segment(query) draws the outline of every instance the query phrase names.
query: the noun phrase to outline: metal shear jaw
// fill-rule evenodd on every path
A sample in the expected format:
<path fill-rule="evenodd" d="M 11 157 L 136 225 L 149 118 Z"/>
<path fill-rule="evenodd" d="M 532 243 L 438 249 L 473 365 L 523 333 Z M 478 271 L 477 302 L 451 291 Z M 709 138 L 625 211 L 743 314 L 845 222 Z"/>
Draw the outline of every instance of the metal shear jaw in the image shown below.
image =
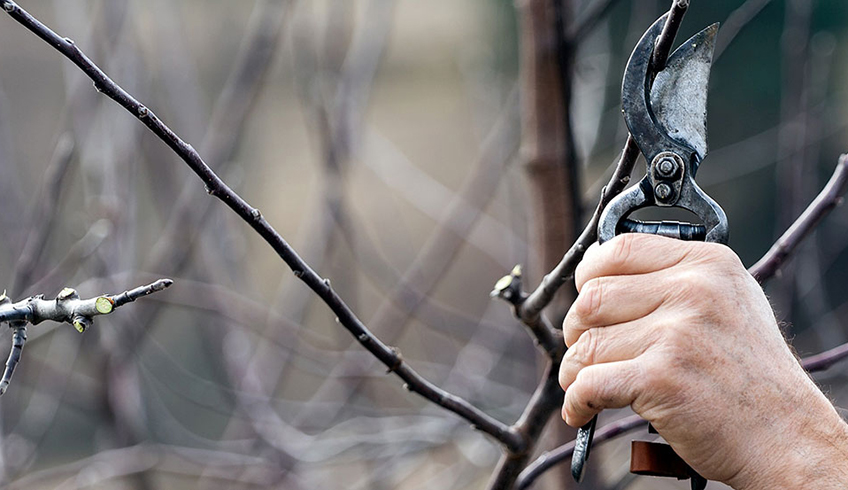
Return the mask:
<path fill-rule="evenodd" d="M 647 175 L 636 185 L 613 200 L 607 207 L 601 217 L 599 227 L 599 242 L 605 242 L 622 232 L 646 232 L 683 239 L 692 239 L 726 243 L 728 232 L 726 216 L 720 206 L 698 187 L 694 179 L 700 163 L 706 154 L 706 91 L 718 23 L 706 28 L 682 44 L 669 58 L 665 69 L 657 75 L 655 80 L 650 75 L 650 65 L 656 41 L 662 31 L 666 18 L 664 14 L 648 29 L 633 51 L 625 72 L 622 88 L 622 109 L 627 126 L 648 163 Z M 691 211 L 703 221 L 703 225 L 671 222 L 641 223 L 626 219 L 629 214 L 638 209 L 652 206 L 678 207 Z"/>

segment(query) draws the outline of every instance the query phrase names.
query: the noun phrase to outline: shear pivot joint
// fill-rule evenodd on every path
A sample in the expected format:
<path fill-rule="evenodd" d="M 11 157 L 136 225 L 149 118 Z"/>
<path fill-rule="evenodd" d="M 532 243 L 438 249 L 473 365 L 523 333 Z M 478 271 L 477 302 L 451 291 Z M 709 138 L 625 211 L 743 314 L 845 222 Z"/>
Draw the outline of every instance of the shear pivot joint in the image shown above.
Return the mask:
<path fill-rule="evenodd" d="M 683 179 L 685 174 L 683 158 L 671 151 L 666 151 L 658 154 L 652 161 L 650 174 L 653 182 L 653 186 L 657 206 L 672 206 L 677 203 L 681 191 Z"/>

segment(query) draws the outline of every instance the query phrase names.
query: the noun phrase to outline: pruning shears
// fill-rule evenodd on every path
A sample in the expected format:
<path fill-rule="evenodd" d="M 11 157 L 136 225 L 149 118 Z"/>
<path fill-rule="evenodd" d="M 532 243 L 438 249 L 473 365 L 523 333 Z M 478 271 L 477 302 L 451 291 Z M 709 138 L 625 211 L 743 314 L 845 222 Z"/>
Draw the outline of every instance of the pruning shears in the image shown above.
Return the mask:
<path fill-rule="evenodd" d="M 722 208 L 697 185 L 694 179 L 697 171 L 707 152 L 706 129 L 706 111 L 707 89 L 718 24 L 706 28 L 685 42 L 669 57 L 665 67 L 653 77 L 651 63 L 655 44 L 663 29 L 667 15 L 663 15 L 649 28 L 635 47 L 625 70 L 622 88 L 622 112 L 629 131 L 647 162 L 647 171 L 644 178 L 611 201 L 602 214 L 598 225 L 598 240 L 602 243 L 621 233 L 649 233 L 680 239 L 726 243 L 728 236 L 727 218 Z M 666 444 L 634 441 L 631 456 L 631 472 L 659 476 L 674 476 L 680 479 L 691 478 L 691 489 L 700 490 L 706 488 L 706 480 L 688 467 Z M 691 211 L 702 223 L 683 223 L 675 221 L 639 221 L 628 218 L 634 211 L 649 207 L 676 207 Z M 598 416 L 579 430 L 572 458 L 572 474 L 578 482 L 582 480 Z"/>

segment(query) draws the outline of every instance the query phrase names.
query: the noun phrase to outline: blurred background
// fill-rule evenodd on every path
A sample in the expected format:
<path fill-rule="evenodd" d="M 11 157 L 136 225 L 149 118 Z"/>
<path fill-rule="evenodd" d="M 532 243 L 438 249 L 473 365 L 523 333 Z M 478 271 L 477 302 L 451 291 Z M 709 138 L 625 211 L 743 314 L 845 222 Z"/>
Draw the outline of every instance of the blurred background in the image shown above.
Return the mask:
<path fill-rule="evenodd" d="M 42 324 L 29 329 L 29 340 L 11 387 L 1 400 L 0 481 L 7 488 L 251 488 L 450 489 L 483 488 L 500 454 L 499 447 L 461 420 L 409 393 L 358 345 L 256 234 L 204 191 L 203 184 L 143 125 L 97 91 L 70 62 L 5 15 L 0 21 L 0 281 L 14 301 L 38 292 L 52 298 L 66 285 L 86 296 L 122 291 L 166 276 L 176 281 L 172 289 L 121 308 L 81 336 L 69 325 Z M 507 423 L 517 420 L 536 385 L 543 361 L 506 304 L 488 298 L 494 282 L 517 264 L 533 264 L 531 194 L 520 157 L 519 26 L 514 3 L 504 0 L 256 0 L 21 0 L 21 6 L 76 44 L 195 148 L 224 179 L 262 213 L 385 342 L 398 346 L 413 369 Z M 748 266 L 755 262 L 825 184 L 840 153 L 848 151 L 848 4 L 840 0 L 692 0 L 678 42 L 714 22 L 722 22 L 709 94 L 709 154 L 697 180 L 725 209 L 730 221 L 730 244 Z M 580 43 L 575 55 L 571 115 L 584 209 L 591 211 L 628 134 L 620 116 L 620 80 L 628 55 L 644 29 L 670 5 L 666 0 L 620 0 Z M 787 332 L 802 357 L 848 342 L 848 210 L 838 207 L 766 289 Z M 596 449 L 588 488 L 688 488 L 688 483 L 627 476 L 630 436 Z M 848 404 L 848 380 L 844 363 L 816 376 L 837 404 Z M 601 0 L 575 0 L 567 15 L 577 19 Z M 572 488 L 562 473 L 554 473 L 535 488 Z M 603 413 L 601 424 L 628 413 Z M 535 271 L 525 285 L 532 289 L 540 279 Z"/>

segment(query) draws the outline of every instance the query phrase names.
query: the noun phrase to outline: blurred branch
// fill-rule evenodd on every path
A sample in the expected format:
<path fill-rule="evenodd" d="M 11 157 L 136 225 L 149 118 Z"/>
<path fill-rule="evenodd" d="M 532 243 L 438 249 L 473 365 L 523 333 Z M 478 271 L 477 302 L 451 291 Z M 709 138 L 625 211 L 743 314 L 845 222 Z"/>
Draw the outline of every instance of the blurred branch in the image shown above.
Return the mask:
<path fill-rule="evenodd" d="M 465 178 L 461 188 L 443 210 L 441 218 L 413 260 L 378 307 L 370 321 L 373 329 L 378 332 L 389 342 L 395 342 L 402 334 L 411 316 L 424 304 L 424 300 L 443 279 L 465 243 L 469 234 L 494 196 L 517 143 L 517 132 L 511 123 L 518 105 L 517 90 L 510 93 L 503 110 L 497 117 L 483 142 L 480 154 Z M 339 387 L 332 379 L 350 368 L 349 363 L 339 363 L 327 381 L 319 388 L 319 392 L 330 393 L 337 399 Z M 348 398 L 359 390 L 360 382 L 355 382 L 342 388 L 344 398 Z"/>
<path fill-rule="evenodd" d="M 827 369 L 838 362 L 848 358 L 848 343 L 838 346 L 822 353 L 804 358 L 801 362 L 804 369 L 811 373 L 822 371 Z"/>
<path fill-rule="evenodd" d="M 62 38 L 11 0 L 3 0 L 2 7 L 13 18 L 68 58 L 93 80 L 96 88 L 134 115 L 175 152 L 203 181 L 209 194 L 218 198 L 260 235 L 303 282 L 318 295 L 337 316 L 340 324 L 346 329 L 370 352 L 405 382 L 405 388 L 466 419 L 478 429 L 490 435 L 512 451 L 519 451 L 527 444 L 524 437 L 461 398 L 446 392 L 422 377 L 404 362 L 398 350 L 383 343 L 368 329 L 331 287 L 329 280 L 322 278 L 312 269 L 262 216 L 259 210 L 253 207 L 231 189 L 204 161 L 194 148 L 185 142 L 165 124 L 149 109 L 113 81 L 96 65 L 70 39 Z"/>
<path fill-rule="evenodd" d="M 84 488 L 155 468 L 160 471 L 184 475 L 196 475 L 208 464 L 216 464 L 215 478 L 225 482 L 236 483 L 248 483 L 261 487 L 267 487 L 279 482 L 279 470 L 273 465 L 261 458 L 219 451 L 214 451 L 160 444 L 143 443 L 135 446 L 102 451 L 87 458 L 63 465 L 34 472 L 10 484 L 7 489 L 27 489 L 39 487 L 55 487 L 58 479 L 63 478 L 68 479 L 59 488 Z M 292 484 L 296 488 L 303 488 L 299 483 L 287 480 L 286 484 Z M 109 471 L 101 471 L 104 466 Z"/>
<path fill-rule="evenodd" d="M 219 172 L 225 172 L 228 166 L 246 127 L 245 122 L 260 92 L 281 35 L 283 22 L 288 6 L 293 0 L 260 0 L 251 15 L 251 22 L 235 61 L 234 66 L 215 104 L 208 127 L 200 146 L 201 150 L 216 167 Z M 146 262 L 152 266 L 170 272 L 186 261 L 198 233 L 194 232 L 186 234 L 186 230 L 199 230 L 204 228 L 200 225 L 207 217 L 211 206 L 205 202 L 195 203 L 196 190 L 191 186 L 184 186 L 172 207 L 172 211 Z M 133 109 L 119 102 L 132 113 L 137 113 Z"/>
<path fill-rule="evenodd" d="M 768 4 L 772 3 L 772 0 L 748 0 L 730 14 L 723 24 L 716 45 L 714 53 L 714 59 L 718 59 L 732 42 L 739 34 Z"/>
<path fill-rule="evenodd" d="M 807 208 L 777 241 L 765 255 L 748 270 L 761 283 L 775 275 L 801 242 L 810 235 L 819 222 L 842 201 L 842 196 L 848 189 L 848 155 L 842 155 L 829 182 Z"/>
<path fill-rule="evenodd" d="M 65 133 L 60 136 L 55 148 L 51 162 L 45 173 L 42 188 L 36 201 L 36 208 L 31 214 L 31 221 L 35 224 L 28 232 L 27 237 L 11 278 L 9 290 L 14 293 L 21 287 L 27 286 L 48 241 L 58 209 L 59 198 L 74 154 L 75 144 L 73 139 L 69 133 Z"/>
<path fill-rule="evenodd" d="M 586 38 L 591 32 L 609 13 L 619 0 L 594 0 L 592 4 L 587 8 L 581 17 L 577 19 L 568 31 L 567 37 L 571 43 L 578 43 Z"/>

